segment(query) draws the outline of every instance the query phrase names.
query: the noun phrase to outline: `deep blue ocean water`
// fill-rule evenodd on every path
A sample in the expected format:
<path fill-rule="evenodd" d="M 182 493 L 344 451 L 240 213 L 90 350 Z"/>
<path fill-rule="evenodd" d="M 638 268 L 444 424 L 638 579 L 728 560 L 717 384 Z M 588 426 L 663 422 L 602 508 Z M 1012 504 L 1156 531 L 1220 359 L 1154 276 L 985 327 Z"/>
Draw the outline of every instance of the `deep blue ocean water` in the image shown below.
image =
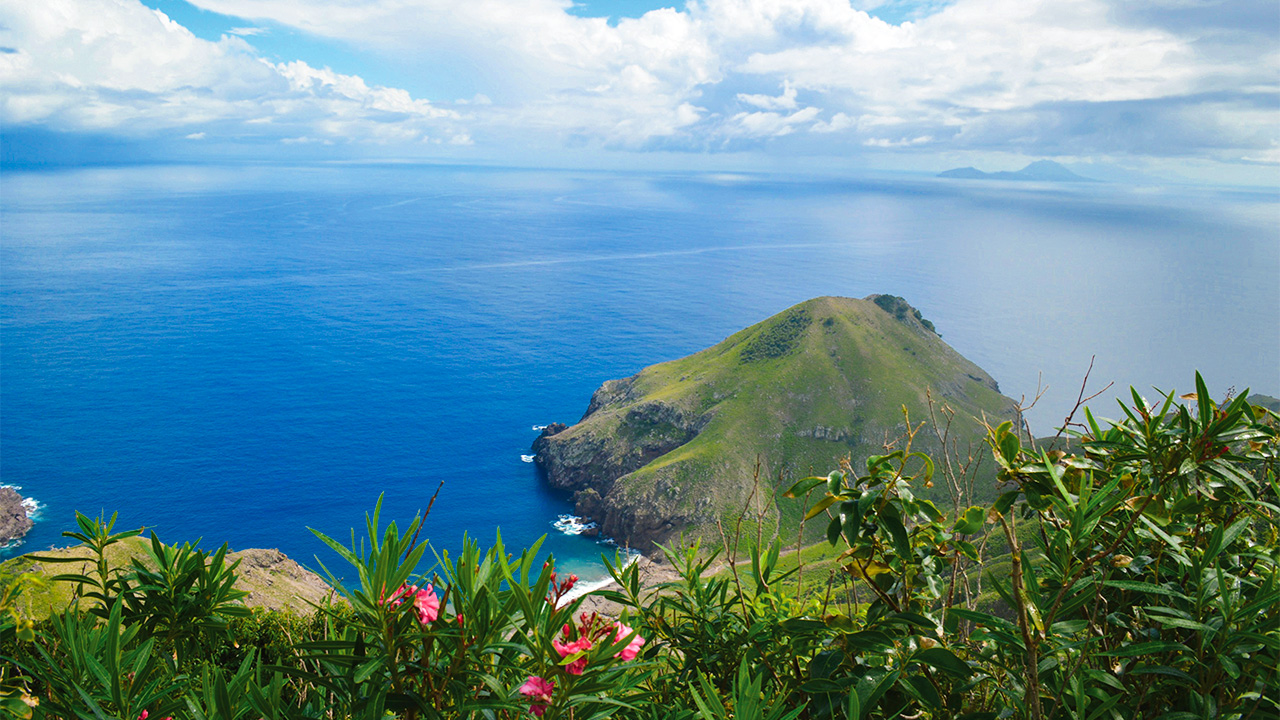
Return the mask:
<path fill-rule="evenodd" d="M 1274 193 L 1092 185 L 1048 186 L 903 177 L 817 180 L 764 176 L 626 174 L 395 166 L 165 167 L 0 173 L 0 483 L 17 485 L 44 506 L 23 550 L 44 549 L 73 523 L 73 511 L 120 513 L 120 527 L 152 526 L 164 540 L 279 548 L 308 565 L 333 559 L 306 527 L 345 538 L 385 492 L 384 517 L 406 520 L 445 482 L 424 532 L 438 549 L 456 549 L 465 531 L 488 542 L 499 525 L 509 546 L 521 547 L 545 532 L 561 563 L 587 573 L 602 547 L 550 527 L 570 506 L 521 459 L 542 423 L 577 421 L 599 383 L 700 349 L 797 302 L 819 295 L 898 294 L 915 304 L 953 346 L 990 372 L 1013 398 L 1050 386 L 1030 417 L 1037 432 L 1050 432 L 1070 407 L 1092 354 L 1098 356 L 1091 384 L 1189 389 L 1196 368 L 1220 391 L 1232 386 L 1280 395 L 1280 203 Z M 1094 402 L 1108 416 L 1111 400 Z"/>

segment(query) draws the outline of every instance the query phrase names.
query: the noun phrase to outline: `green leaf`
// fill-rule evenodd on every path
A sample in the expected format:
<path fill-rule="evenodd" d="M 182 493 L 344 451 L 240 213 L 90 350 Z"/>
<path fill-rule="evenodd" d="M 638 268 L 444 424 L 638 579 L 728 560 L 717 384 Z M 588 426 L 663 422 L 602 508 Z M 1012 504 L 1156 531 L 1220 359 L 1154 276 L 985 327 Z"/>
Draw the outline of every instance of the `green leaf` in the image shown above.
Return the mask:
<path fill-rule="evenodd" d="M 930 666 L 954 677 L 963 678 L 968 678 L 973 672 L 970 666 L 949 650 L 939 647 L 934 647 L 917 652 L 913 659 Z"/>
<path fill-rule="evenodd" d="M 963 517 L 957 520 L 953 528 L 953 532 L 957 534 L 973 534 L 981 530 L 983 526 L 985 518 L 985 513 L 984 509 L 976 506 L 971 506 L 965 512 Z"/>
<path fill-rule="evenodd" d="M 895 670 L 878 677 L 871 674 L 861 677 L 855 687 L 857 692 L 862 713 L 864 718 L 872 710 L 876 708 L 878 702 L 885 693 L 896 684 L 901 675 L 901 671 Z"/>
<path fill-rule="evenodd" d="M 1000 495 L 993 506 L 996 511 L 1002 515 L 1006 515 L 1021 494 L 1021 490 L 1011 490 Z"/>
<path fill-rule="evenodd" d="M 1146 582 L 1130 581 L 1114 581 L 1104 581 L 1102 585 L 1128 591 L 1156 594 L 1181 599 L 1189 599 L 1185 595 L 1161 585 Z"/>
<path fill-rule="evenodd" d="M 1005 421 L 996 428 L 995 433 L 998 446 L 1001 455 L 1007 465 L 1013 465 L 1016 461 L 1021 448 L 1020 441 L 1016 434 L 1011 432 L 1012 426 L 1011 422 Z"/>
<path fill-rule="evenodd" d="M 1168 626 L 1201 631 L 1211 633 L 1216 632 L 1215 628 L 1200 622 L 1176 617 L 1153 616 L 1153 619 L 1162 624 Z"/>
<path fill-rule="evenodd" d="M 792 485 L 783 495 L 787 498 L 795 498 L 804 496 L 813 488 L 828 481 L 828 477 L 809 477 L 801 480 Z"/>
<path fill-rule="evenodd" d="M 939 511 L 934 503 L 925 498 L 919 498 L 916 502 L 920 510 L 934 522 L 942 522 L 945 516 Z"/>
<path fill-rule="evenodd" d="M 1130 670 L 1129 675 L 1136 675 L 1155 674 L 1173 677 L 1195 684 L 1196 680 L 1191 676 L 1184 672 L 1168 666 L 1142 666 Z"/>
<path fill-rule="evenodd" d="M 893 640 L 883 632 L 871 630 L 859 631 L 845 636 L 845 641 L 850 647 L 871 652 L 878 652 L 893 647 Z"/>
<path fill-rule="evenodd" d="M 891 622 L 899 622 L 931 631 L 936 631 L 937 627 L 934 621 L 923 615 L 913 612 L 900 612 L 887 615 L 885 619 Z"/>
<path fill-rule="evenodd" d="M 900 514 L 896 506 L 887 504 L 880 513 L 878 518 L 881 524 L 889 533 L 893 541 L 895 550 L 902 559 L 910 559 L 912 555 L 906 530 L 902 522 Z"/>
<path fill-rule="evenodd" d="M 820 514 L 824 511 L 840 498 L 831 494 L 827 494 L 816 503 L 807 513 L 804 518 L 806 521 Z"/>
<path fill-rule="evenodd" d="M 935 709 L 942 709 L 942 700 L 933 684 L 925 676 L 910 676 L 902 686 L 929 708 Z"/>
<path fill-rule="evenodd" d="M 1112 651 L 1100 653 L 1100 655 L 1118 657 L 1139 657 L 1151 654 L 1166 652 L 1177 651 L 1190 653 L 1191 649 L 1180 643 L 1165 641 L 1149 641 L 1147 642 L 1125 645 Z"/>
<path fill-rule="evenodd" d="M 1202 425 L 1206 425 L 1211 422 L 1213 418 L 1212 409 L 1212 401 L 1207 386 L 1198 370 L 1195 374 L 1199 420 Z"/>

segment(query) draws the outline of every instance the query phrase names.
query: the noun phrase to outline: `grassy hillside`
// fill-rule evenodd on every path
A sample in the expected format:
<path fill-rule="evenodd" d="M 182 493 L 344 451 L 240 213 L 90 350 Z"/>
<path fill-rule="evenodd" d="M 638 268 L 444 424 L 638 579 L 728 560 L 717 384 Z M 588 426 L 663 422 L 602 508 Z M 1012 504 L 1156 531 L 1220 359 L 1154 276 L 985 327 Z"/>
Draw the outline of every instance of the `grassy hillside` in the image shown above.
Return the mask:
<path fill-rule="evenodd" d="M 278 550 L 270 549 L 248 549 L 227 554 L 227 563 L 240 560 L 235 587 L 250 593 L 244 599 L 245 606 L 279 610 L 306 611 L 310 603 L 319 604 L 332 594 L 331 588 L 318 576 L 306 570 Z M 92 551 L 82 546 L 54 549 L 17 557 L 0 564 L 0 576 L 31 573 L 48 580 L 58 574 L 86 574 L 92 572 Z M 67 581 L 49 581 L 27 589 L 21 599 L 21 610 L 29 617 L 42 618 L 66 608 L 71 602 L 75 589 L 74 583 Z M 106 556 L 111 567 L 127 569 L 135 558 L 153 570 L 156 564 L 148 552 L 150 541 L 141 536 L 125 539 L 106 548 Z M 33 559 L 33 555 L 68 558 L 87 558 L 83 563 L 44 563 Z"/>
<path fill-rule="evenodd" d="M 952 434 L 962 448 L 981 437 L 981 416 L 996 421 L 1013 418 L 1014 406 L 988 374 L 946 345 L 914 308 L 891 296 L 872 296 L 863 300 L 825 296 L 801 303 L 692 356 L 648 367 L 632 378 L 606 383 L 595 395 L 584 419 L 569 429 L 552 428 L 535 445 L 538 461 L 553 485 L 577 491 L 579 510 L 600 522 L 605 533 L 642 549 L 652 540 L 667 541 L 683 530 L 702 535 L 714 529 L 717 519 L 730 524 L 748 504 L 763 517 L 767 531 L 793 531 L 800 509 L 796 502 L 776 503 L 778 488 L 803 475 L 832 471 L 841 457 L 851 456 L 855 465 L 904 435 L 904 406 L 914 422 L 928 418 L 929 398 L 956 411 Z M 917 449 L 937 451 L 937 440 L 927 431 L 917 438 Z M 758 458 L 761 490 L 752 496 Z"/>

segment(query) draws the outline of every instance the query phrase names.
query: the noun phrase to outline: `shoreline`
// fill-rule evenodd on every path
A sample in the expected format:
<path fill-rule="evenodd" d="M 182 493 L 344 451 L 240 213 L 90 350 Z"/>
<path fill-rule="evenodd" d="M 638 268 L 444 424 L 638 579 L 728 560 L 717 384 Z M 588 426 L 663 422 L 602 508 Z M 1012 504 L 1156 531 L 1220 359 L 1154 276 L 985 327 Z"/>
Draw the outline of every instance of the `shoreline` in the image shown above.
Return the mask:
<path fill-rule="evenodd" d="M 561 598 L 556 607 L 560 607 L 592 592 L 617 584 L 613 577 L 607 576 L 599 580 L 577 584 Z M 642 555 L 638 553 L 632 553 L 621 567 L 624 569 L 638 562 Z"/>

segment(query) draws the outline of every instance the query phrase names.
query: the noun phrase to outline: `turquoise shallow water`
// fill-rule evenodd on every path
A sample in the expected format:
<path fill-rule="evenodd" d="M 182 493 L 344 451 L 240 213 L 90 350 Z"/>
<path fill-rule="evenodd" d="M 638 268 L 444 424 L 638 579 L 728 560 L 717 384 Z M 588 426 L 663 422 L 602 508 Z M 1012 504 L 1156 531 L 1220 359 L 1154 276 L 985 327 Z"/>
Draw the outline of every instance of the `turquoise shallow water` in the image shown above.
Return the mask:
<path fill-rule="evenodd" d="M 550 551 L 589 578 L 601 545 L 551 528 L 568 500 L 545 487 L 524 455 L 542 423 L 577 420 L 599 383 L 702 348 L 796 302 L 818 295 L 899 294 L 920 308 L 954 347 L 992 373 L 1009 396 L 1034 395 L 1038 381 L 1050 388 L 1030 417 L 1045 432 L 1066 413 L 1093 354 L 1095 383 L 1188 388 L 1197 367 L 1218 387 L 1280 392 L 1280 203 L 1266 193 L 948 182 L 927 178 L 804 180 L 764 176 L 658 175 L 404 167 L 166 167 L 2 173 L 0 182 L 0 482 L 21 486 L 44 506 L 24 549 L 45 548 L 73 523 L 73 510 L 120 512 L 122 526 L 152 525 L 165 541 L 202 538 L 239 547 L 278 547 L 307 564 L 322 548 L 307 526 L 344 538 L 383 493 L 385 516 L 405 520 L 445 483 L 425 530 L 436 548 L 457 548 L 464 532 L 489 542 L 497 526 L 515 548 L 547 532 Z"/>

